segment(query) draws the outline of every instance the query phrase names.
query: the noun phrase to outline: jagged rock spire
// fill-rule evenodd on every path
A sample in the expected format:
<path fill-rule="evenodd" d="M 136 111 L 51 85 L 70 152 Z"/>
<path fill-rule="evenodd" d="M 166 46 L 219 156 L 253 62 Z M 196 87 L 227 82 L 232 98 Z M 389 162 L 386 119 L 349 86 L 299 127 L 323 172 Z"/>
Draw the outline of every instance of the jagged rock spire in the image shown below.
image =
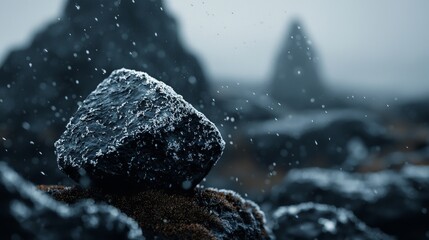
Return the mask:
<path fill-rule="evenodd" d="M 320 102 L 323 97 L 324 89 L 319 73 L 317 64 L 318 59 L 313 49 L 312 43 L 304 31 L 302 26 L 296 19 L 290 26 L 286 38 L 285 43 L 281 50 L 276 62 L 274 72 L 271 83 L 271 93 L 274 98 L 288 106 L 298 109 L 320 107 Z"/>

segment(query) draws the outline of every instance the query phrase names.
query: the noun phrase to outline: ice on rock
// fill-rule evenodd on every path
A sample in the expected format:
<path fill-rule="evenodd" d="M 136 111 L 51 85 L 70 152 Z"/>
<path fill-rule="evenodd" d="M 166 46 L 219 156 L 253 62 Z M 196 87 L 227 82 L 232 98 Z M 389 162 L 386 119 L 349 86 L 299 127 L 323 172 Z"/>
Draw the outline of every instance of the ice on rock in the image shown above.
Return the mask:
<path fill-rule="evenodd" d="M 79 183 L 79 170 L 84 169 L 94 185 L 104 187 L 123 188 L 124 184 L 129 187 L 136 188 L 159 188 L 177 191 L 182 191 L 182 182 L 189 181 L 193 189 L 207 174 L 220 157 L 224 148 L 224 142 L 216 126 L 187 102 L 170 87 L 145 73 L 132 70 L 121 69 L 115 71 L 96 88 L 83 102 L 68 124 L 65 131 L 55 145 L 59 168 Z"/>

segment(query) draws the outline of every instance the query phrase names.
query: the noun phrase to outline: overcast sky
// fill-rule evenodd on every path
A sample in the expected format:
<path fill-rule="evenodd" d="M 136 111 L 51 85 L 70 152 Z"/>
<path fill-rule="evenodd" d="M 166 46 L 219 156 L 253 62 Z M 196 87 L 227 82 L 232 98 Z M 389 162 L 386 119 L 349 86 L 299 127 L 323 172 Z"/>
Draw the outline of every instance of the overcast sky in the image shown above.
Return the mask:
<path fill-rule="evenodd" d="M 314 44 L 315 49 L 322 60 L 321 68 L 324 78 L 328 84 L 355 89 L 369 90 L 401 96 L 429 93 L 429 0 L 333 0 L 315 1 L 297 0 L 293 1 L 277 0 L 167 0 L 167 8 L 179 21 L 180 33 L 188 48 L 199 57 L 210 79 L 232 79 L 242 81 L 265 81 L 269 79 L 277 52 L 286 36 L 287 27 L 292 19 L 299 18 L 302 22 L 303 27 Z M 4 59 L 5 55 L 10 48 L 25 45 L 34 33 L 47 23 L 58 16 L 64 4 L 64 0 L 0 0 L 0 62 Z"/>

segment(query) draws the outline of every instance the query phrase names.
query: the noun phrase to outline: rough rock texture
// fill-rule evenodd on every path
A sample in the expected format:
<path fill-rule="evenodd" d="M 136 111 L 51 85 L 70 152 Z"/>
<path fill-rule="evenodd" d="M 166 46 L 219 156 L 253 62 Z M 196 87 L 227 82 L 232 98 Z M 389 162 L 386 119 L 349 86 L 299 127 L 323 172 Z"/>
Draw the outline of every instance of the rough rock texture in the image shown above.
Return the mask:
<path fill-rule="evenodd" d="M 84 101 L 67 125 L 66 130 L 61 137 L 55 144 L 59 168 L 77 182 L 81 182 L 82 178 L 89 178 L 95 185 L 106 188 L 122 189 L 124 184 L 142 189 L 149 188 L 161 188 L 176 191 L 191 189 L 201 181 L 220 157 L 224 147 L 224 142 L 216 126 L 188 103 L 170 87 L 144 73 L 131 70 L 121 69 L 115 71 L 96 88 Z"/>
<path fill-rule="evenodd" d="M 367 112 L 352 110 L 330 110 L 329 112 L 319 111 L 309 111 L 305 113 L 297 114 L 291 114 L 278 119 L 256 123 L 249 124 L 247 127 L 247 135 L 249 139 L 252 139 L 254 154 L 258 156 L 259 162 L 269 165 L 276 161 L 277 166 L 284 169 L 311 166 L 332 167 L 334 166 L 349 170 L 353 170 L 357 164 L 359 164 L 366 160 L 369 154 L 379 152 L 384 146 L 393 141 L 385 129 L 377 118 L 372 116 Z"/>
<path fill-rule="evenodd" d="M 11 52 L 0 68 L 0 157 L 9 163 L 26 178 L 39 183 L 53 183 L 65 177 L 56 169 L 53 143 L 61 135 L 68 120 L 77 108 L 77 104 L 86 96 L 112 71 L 123 67 L 142 70 L 148 72 L 154 77 L 170 85 L 189 102 L 199 109 L 210 99 L 207 81 L 197 60 L 183 46 L 178 36 L 177 25 L 160 0 L 146 0 L 142 1 L 128 0 L 69 0 L 61 16 L 36 35 L 28 47 Z M 42 170 L 46 175 L 39 174 Z"/>
<path fill-rule="evenodd" d="M 277 239 L 285 239 L 296 240 L 301 239 L 336 240 L 359 240 L 363 239 L 368 240 L 375 240 L 394 239 L 375 229 L 371 229 L 353 215 L 353 213 L 347 210 L 327 205 L 310 203 L 303 203 L 298 205 L 286 206 L 279 207 L 273 214 L 273 232 Z"/>
<path fill-rule="evenodd" d="M 0 222 L 2 226 L 0 229 L 0 239 L 113 239 L 144 239 L 142 232 L 137 223 L 120 212 L 115 208 L 111 206 L 103 204 L 96 204 L 90 200 L 83 201 L 71 206 L 59 203 L 40 191 L 36 190 L 36 187 L 25 181 L 4 163 L 0 161 Z"/>
<path fill-rule="evenodd" d="M 281 184 L 274 188 L 267 202 L 275 206 L 289 205 L 312 201 L 319 203 L 327 204 L 350 210 L 360 219 L 370 226 L 378 228 L 386 233 L 402 239 L 423 239 L 429 229 L 428 198 L 429 167 L 406 167 L 401 172 L 385 171 L 376 173 L 360 174 L 352 174 L 341 171 L 311 168 L 313 169 L 291 170 Z"/>
<path fill-rule="evenodd" d="M 92 189 L 83 189 L 75 187 L 51 186 L 40 186 L 40 188 L 48 193 L 55 199 L 68 203 L 73 203 L 79 200 L 90 198 L 100 201 L 108 202 L 136 220 L 140 225 L 147 237 L 160 237 L 168 239 L 270 239 L 270 235 L 265 227 L 265 220 L 264 215 L 256 204 L 242 198 L 237 194 L 231 191 L 197 188 L 195 192 L 184 195 L 170 194 L 157 190 L 150 190 L 124 195 L 112 193 L 105 193 Z"/>

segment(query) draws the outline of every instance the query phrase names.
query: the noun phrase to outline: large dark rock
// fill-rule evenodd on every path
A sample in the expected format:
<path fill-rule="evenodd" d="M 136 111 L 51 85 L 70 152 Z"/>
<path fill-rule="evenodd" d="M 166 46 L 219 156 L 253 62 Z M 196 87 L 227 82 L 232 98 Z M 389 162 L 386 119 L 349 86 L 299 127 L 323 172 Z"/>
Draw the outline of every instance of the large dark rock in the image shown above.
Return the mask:
<path fill-rule="evenodd" d="M 40 188 L 47 192 L 56 199 L 71 204 L 77 201 L 90 198 L 96 201 L 108 202 L 136 220 L 142 226 L 145 236 L 162 237 L 170 239 L 272 239 L 266 227 L 264 214 L 254 202 L 244 199 L 233 191 L 198 188 L 186 195 L 168 193 L 158 190 L 149 190 L 125 194 L 107 193 L 94 189 L 84 189 L 77 187 L 49 186 L 40 186 Z"/>
<path fill-rule="evenodd" d="M 176 22 L 164 8 L 163 2 L 159 0 L 136 1 L 132 0 L 69 0 L 61 16 L 36 35 L 29 46 L 23 49 L 14 51 L 7 57 L 0 69 L 0 157 L 9 163 L 26 178 L 39 183 L 52 183 L 65 178 L 56 168 L 53 143 L 61 135 L 68 120 L 77 108 L 77 103 L 87 96 L 108 73 L 123 67 L 143 70 L 171 86 L 188 101 L 198 108 L 202 108 L 209 98 L 207 81 L 197 60 L 183 46 L 178 35 Z M 42 170 L 46 175 L 39 174 Z"/>
<path fill-rule="evenodd" d="M 342 240 L 346 239 L 353 240 L 358 240 L 362 239 L 369 240 L 375 240 L 394 239 L 377 230 L 370 228 L 361 221 L 355 217 L 353 213 L 347 210 L 327 205 L 310 203 L 302 203 L 297 205 L 285 206 L 279 207 L 273 214 L 273 232 L 277 239 L 304 240 L 314 239 L 323 240 Z"/>
<path fill-rule="evenodd" d="M 331 205 L 350 210 L 360 219 L 370 226 L 378 228 L 385 232 L 401 239 L 423 239 L 429 228 L 429 215 L 427 210 L 429 206 L 428 193 L 429 167 L 406 167 L 401 172 L 387 171 L 364 174 L 353 174 L 335 170 L 319 169 L 315 168 L 290 171 L 282 183 L 273 189 L 270 197 L 266 202 L 276 206 L 288 205 L 311 201 Z"/>
<path fill-rule="evenodd" d="M 70 121 L 60 139 L 55 143 L 59 168 L 77 182 L 88 177 L 96 185 L 105 188 L 122 188 L 123 184 L 141 189 L 150 188 L 161 188 L 175 191 L 188 190 L 197 185 L 207 174 L 220 157 L 224 148 L 224 142 L 216 126 L 188 103 L 170 87 L 144 73 L 131 70 L 122 69 L 115 71 L 96 88 L 84 101 Z"/>
<path fill-rule="evenodd" d="M 83 201 L 71 206 L 59 203 L 40 191 L 36 190 L 36 187 L 25 181 L 4 163 L 0 161 L 0 222 L 2 226 L 0 229 L 0 238 L 3 239 L 144 239 L 142 232 L 137 223 L 122 213 L 117 209 L 111 206 L 103 204 L 96 204 L 90 200 Z"/>

